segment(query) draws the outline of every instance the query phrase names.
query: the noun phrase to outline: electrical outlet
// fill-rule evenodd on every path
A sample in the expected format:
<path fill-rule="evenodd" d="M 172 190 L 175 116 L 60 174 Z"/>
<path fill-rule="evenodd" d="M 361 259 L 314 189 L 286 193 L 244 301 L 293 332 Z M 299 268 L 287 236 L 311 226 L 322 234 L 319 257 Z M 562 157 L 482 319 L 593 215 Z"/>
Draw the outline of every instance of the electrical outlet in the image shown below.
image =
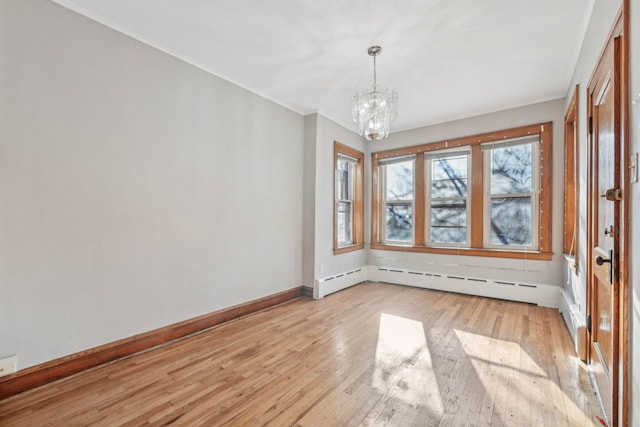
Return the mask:
<path fill-rule="evenodd" d="M 0 377 L 14 373 L 17 371 L 17 355 L 11 355 L 13 356 L 8 356 L 0 359 Z"/>
<path fill-rule="evenodd" d="M 320 264 L 319 267 L 319 273 L 322 274 L 324 273 L 324 264 Z"/>

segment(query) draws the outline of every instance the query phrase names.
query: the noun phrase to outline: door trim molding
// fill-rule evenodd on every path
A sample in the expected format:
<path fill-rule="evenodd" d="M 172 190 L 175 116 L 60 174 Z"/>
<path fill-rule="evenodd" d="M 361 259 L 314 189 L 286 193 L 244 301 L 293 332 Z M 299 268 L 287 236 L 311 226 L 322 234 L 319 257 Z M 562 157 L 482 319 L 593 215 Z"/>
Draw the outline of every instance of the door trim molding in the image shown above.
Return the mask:
<path fill-rule="evenodd" d="M 617 389 L 612 392 L 617 394 L 617 406 L 612 409 L 615 420 L 609 420 L 610 425 L 630 426 L 630 356 L 629 352 L 631 300 L 628 265 L 629 245 L 629 205 L 628 195 L 630 187 L 629 149 L 629 20 L 630 0 L 623 0 L 622 5 L 599 56 L 586 89 L 587 103 L 587 118 L 592 115 L 589 90 L 595 85 L 596 73 L 609 44 L 614 44 L 615 39 L 619 39 L 620 67 L 617 73 L 619 80 L 619 121 L 616 125 L 619 131 L 620 143 L 620 186 L 623 196 L 619 206 L 620 224 L 619 236 L 618 275 L 618 368 Z M 593 255 L 593 230 L 591 229 L 594 212 L 593 200 L 588 199 L 587 204 L 587 259 L 585 270 L 587 285 L 587 300 L 588 314 L 592 313 L 593 272 L 591 263 Z M 592 174 L 592 135 L 587 130 L 587 171 L 588 181 L 587 197 L 591 197 L 591 193 L 594 185 Z M 588 332 L 587 360 L 592 360 L 594 356 L 591 349 L 592 334 Z"/>

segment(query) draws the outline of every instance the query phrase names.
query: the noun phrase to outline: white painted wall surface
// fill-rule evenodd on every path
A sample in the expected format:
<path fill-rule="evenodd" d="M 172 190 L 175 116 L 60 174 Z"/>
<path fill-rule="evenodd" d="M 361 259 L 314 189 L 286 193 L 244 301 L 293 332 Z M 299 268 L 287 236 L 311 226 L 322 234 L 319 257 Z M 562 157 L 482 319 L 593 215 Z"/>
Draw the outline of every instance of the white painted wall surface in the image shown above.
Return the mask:
<path fill-rule="evenodd" d="M 313 287 L 315 278 L 315 251 L 316 231 L 315 227 L 316 211 L 315 189 L 316 181 L 316 157 L 317 135 L 317 114 L 311 114 L 304 117 L 304 143 L 303 182 L 303 285 L 309 287 Z"/>
<path fill-rule="evenodd" d="M 315 114 L 317 127 L 316 140 L 316 155 L 315 212 L 315 279 L 321 278 L 359 268 L 365 265 L 366 253 L 365 249 L 337 255 L 333 255 L 333 230 L 334 188 L 335 166 L 333 161 L 334 157 L 334 140 L 364 153 L 366 149 L 365 140 L 352 130 L 341 126 L 319 114 Z M 365 158 L 365 169 L 370 167 Z M 365 210 L 365 216 L 369 215 Z"/>
<path fill-rule="evenodd" d="M 458 274 L 475 277 L 504 280 L 517 280 L 539 284 L 562 285 L 564 261 L 562 259 L 562 221 L 563 199 L 562 186 L 554 186 L 552 197 L 552 247 L 554 254 L 552 261 L 539 261 L 527 259 L 510 259 L 415 253 L 374 250 L 368 250 L 367 260 L 370 265 L 384 266 L 433 272 Z M 384 150 L 445 140 L 492 131 L 545 122 L 553 122 L 553 170 L 554 182 L 563 182 L 563 100 L 559 99 L 456 121 L 416 129 L 392 134 L 388 139 L 369 143 L 369 153 Z M 371 191 L 370 170 L 367 180 L 367 194 Z M 366 209 L 371 209 L 369 201 Z"/>
<path fill-rule="evenodd" d="M 85 349 L 301 285 L 302 279 L 303 120 L 302 116 L 45 0 L 2 0 L 0 10 L 0 356 L 18 354 L 20 369 Z"/>

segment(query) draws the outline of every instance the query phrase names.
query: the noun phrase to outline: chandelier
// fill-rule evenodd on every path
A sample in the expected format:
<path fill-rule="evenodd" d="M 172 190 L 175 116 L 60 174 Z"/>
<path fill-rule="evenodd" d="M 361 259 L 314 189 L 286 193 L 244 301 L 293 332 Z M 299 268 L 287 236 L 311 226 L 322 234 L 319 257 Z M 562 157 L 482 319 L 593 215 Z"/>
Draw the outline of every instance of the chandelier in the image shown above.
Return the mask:
<path fill-rule="evenodd" d="M 368 140 L 381 140 L 389 135 L 390 127 L 391 122 L 397 117 L 397 106 L 398 96 L 397 92 L 391 89 L 379 90 L 377 85 L 376 76 L 376 56 L 380 54 L 382 50 L 380 46 L 373 46 L 368 49 L 368 54 L 373 57 L 373 85 L 370 91 L 364 89 L 354 95 L 352 108 L 353 120 L 359 124 L 359 134 L 364 136 Z"/>

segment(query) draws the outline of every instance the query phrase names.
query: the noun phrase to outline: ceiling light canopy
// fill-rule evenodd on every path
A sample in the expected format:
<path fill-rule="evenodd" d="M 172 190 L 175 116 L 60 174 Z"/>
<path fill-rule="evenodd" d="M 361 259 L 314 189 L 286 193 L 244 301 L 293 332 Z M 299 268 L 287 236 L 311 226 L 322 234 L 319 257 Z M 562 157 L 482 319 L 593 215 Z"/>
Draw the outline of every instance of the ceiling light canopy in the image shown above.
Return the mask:
<path fill-rule="evenodd" d="M 368 54 L 373 57 L 373 85 L 371 90 L 364 89 L 354 95 L 352 108 L 353 120 L 359 124 L 359 134 L 364 136 L 368 140 L 381 140 L 389 135 L 391 122 L 395 120 L 397 116 L 397 109 L 398 95 L 396 91 L 392 89 L 379 90 L 376 78 L 376 56 L 380 54 L 382 50 L 380 46 L 373 46 L 368 49 Z"/>

